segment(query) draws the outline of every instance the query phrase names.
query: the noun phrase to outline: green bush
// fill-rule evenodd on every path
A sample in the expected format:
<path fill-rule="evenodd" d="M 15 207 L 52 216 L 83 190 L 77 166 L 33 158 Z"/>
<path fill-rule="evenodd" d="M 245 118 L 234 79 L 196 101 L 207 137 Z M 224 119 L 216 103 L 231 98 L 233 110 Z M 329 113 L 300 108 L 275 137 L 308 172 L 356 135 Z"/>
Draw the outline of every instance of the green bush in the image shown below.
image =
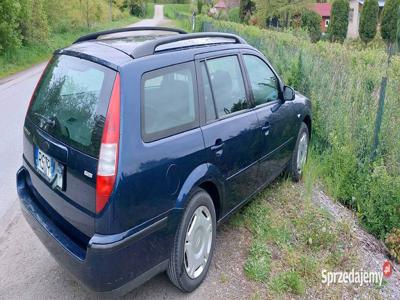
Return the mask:
<path fill-rule="evenodd" d="M 331 16 L 330 24 L 329 25 L 328 30 L 330 34 L 332 41 L 336 42 L 343 42 L 346 38 L 348 26 L 349 6 L 349 2 L 346 0 L 335 0 L 332 5 Z"/>
<path fill-rule="evenodd" d="M 311 98 L 313 107 L 313 129 L 312 138 L 315 157 L 314 161 L 319 164 L 318 173 L 331 195 L 356 210 L 363 225 L 372 233 L 381 238 L 393 228 L 400 228 L 400 129 L 399 125 L 400 107 L 400 95 L 397 90 L 400 79 L 400 57 L 394 56 L 389 71 L 389 81 L 386 94 L 385 109 L 380 135 L 380 143 L 378 151 L 379 160 L 371 162 L 370 158 L 380 81 L 385 71 L 386 54 L 384 50 L 367 48 L 356 51 L 343 45 L 326 42 L 311 43 L 308 39 L 293 33 L 261 29 L 257 27 L 215 20 L 199 15 L 196 30 L 229 32 L 238 34 L 264 53 L 284 79 L 288 83 Z"/>
<path fill-rule="evenodd" d="M 108 29 L 123 26 L 134 23 L 137 19 L 129 16 L 123 0 L 112 0 L 112 22 L 110 22 L 109 0 L 71 0 L 67 1 L 49 0 L 0 0 L 0 77 L 8 75 L 47 59 L 55 49 L 67 46 L 81 35 L 100 29 Z"/>
<path fill-rule="evenodd" d="M 377 30 L 378 17 L 379 9 L 378 0 L 366 0 L 362 9 L 361 12 L 359 28 L 359 34 L 362 41 L 366 44 L 373 40 L 376 34 Z"/>
<path fill-rule="evenodd" d="M 397 37 L 397 30 L 399 11 L 399 0 L 387 0 L 384 7 L 382 14 L 381 23 L 381 35 L 383 40 L 389 45 L 394 43 Z"/>
<path fill-rule="evenodd" d="M 12 0 L 2 0 L 0 3 L 0 53 L 1 53 L 7 50 L 11 50 L 19 47 L 21 43 L 21 35 L 18 29 L 18 17 L 20 13 L 20 7 L 19 3 Z"/>
<path fill-rule="evenodd" d="M 247 22 L 254 11 L 256 7 L 256 4 L 251 0 L 240 0 L 239 13 L 239 17 L 242 22 Z"/>
<path fill-rule="evenodd" d="M 141 0 L 127 0 L 127 6 L 131 14 L 134 16 L 140 17 L 145 16 L 146 12 L 146 8 L 145 3 Z"/>
<path fill-rule="evenodd" d="M 20 0 L 21 6 L 20 23 L 20 27 L 23 37 L 24 44 L 41 43 L 46 42 L 48 37 L 49 31 L 49 27 L 46 12 L 44 6 L 43 0 Z"/>
<path fill-rule="evenodd" d="M 232 22 L 235 22 L 240 23 L 241 21 L 239 14 L 239 7 L 234 7 L 236 8 L 231 8 L 228 12 L 228 20 Z"/>
<path fill-rule="evenodd" d="M 386 238 L 385 241 L 389 249 L 391 256 L 394 257 L 400 264 L 400 229 L 398 228 L 393 228 Z"/>
<path fill-rule="evenodd" d="M 310 36 L 310 38 L 312 42 L 316 42 L 320 40 L 321 36 L 321 29 L 320 25 L 321 21 L 321 16 L 315 12 L 313 11 L 305 10 L 307 11 L 304 11 L 301 17 L 301 27 L 305 29 L 306 29 Z"/>

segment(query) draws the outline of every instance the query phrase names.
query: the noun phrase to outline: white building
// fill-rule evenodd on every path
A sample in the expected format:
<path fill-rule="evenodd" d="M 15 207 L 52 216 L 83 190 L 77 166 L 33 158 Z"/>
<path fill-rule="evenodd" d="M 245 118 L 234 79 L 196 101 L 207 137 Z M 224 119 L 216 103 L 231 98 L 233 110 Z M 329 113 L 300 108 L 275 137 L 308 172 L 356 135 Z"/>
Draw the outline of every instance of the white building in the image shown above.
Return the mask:
<path fill-rule="evenodd" d="M 359 31 L 358 33 L 359 28 L 360 16 L 361 11 L 364 4 L 364 0 L 350 0 L 349 22 L 347 34 L 347 38 L 357 38 L 359 35 Z M 385 0 L 378 0 L 379 8 L 379 12 L 380 14 L 385 4 Z"/>

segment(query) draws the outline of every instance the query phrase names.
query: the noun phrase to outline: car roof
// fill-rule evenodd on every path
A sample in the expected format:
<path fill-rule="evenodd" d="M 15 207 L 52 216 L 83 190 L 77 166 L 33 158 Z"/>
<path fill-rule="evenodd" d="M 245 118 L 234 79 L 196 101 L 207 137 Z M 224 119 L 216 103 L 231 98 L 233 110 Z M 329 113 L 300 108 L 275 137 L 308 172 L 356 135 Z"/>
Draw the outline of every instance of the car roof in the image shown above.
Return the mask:
<path fill-rule="evenodd" d="M 79 38 L 75 43 L 68 47 L 57 51 L 56 53 L 72 55 L 91 60 L 110 67 L 117 70 L 124 65 L 131 63 L 136 59 L 147 57 L 161 53 L 170 52 L 183 51 L 192 56 L 204 52 L 242 47 L 251 48 L 244 39 L 232 34 L 211 32 L 205 33 L 186 33 L 179 29 L 160 27 L 135 27 L 110 30 L 90 34 Z"/>

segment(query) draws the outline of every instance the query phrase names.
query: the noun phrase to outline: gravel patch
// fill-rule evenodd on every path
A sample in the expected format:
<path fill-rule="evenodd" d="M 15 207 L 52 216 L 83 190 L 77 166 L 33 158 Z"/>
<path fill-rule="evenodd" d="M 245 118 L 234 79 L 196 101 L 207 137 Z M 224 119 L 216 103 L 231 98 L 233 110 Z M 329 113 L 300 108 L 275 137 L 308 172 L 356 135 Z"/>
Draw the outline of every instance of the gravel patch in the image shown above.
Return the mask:
<path fill-rule="evenodd" d="M 350 210 L 339 202 L 333 200 L 320 189 L 314 189 L 312 198 L 313 202 L 318 205 L 329 213 L 336 222 L 345 222 L 351 226 L 351 230 L 357 244 L 353 246 L 358 248 L 360 261 L 359 270 L 356 271 L 362 270 L 376 272 L 381 272 L 383 268 L 383 264 L 386 260 L 390 260 L 387 249 L 383 243 L 372 235 L 366 232 L 361 226 L 354 212 Z M 400 299 L 400 266 L 393 261 L 391 261 L 393 268 L 393 272 L 390 278 L 384 278 L 384 284 L 379 290 L 379 294 L 385 299 Z"/>

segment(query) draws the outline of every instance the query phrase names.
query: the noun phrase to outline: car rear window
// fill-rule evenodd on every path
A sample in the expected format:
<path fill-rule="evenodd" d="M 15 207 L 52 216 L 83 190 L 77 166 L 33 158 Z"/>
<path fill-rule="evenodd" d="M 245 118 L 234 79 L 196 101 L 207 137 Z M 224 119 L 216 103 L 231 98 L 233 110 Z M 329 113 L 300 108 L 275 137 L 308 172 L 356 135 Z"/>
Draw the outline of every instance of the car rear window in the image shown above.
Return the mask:
<path fill-rule="evenodd" d="M 60 55 L 54 57 L 50 63 L 33 97 L 33 101 L 28 113 L 29 119 L 52 136 L 57 139 L 91 156 L 98 157 L 102 133 L 104 125 L 107 108 L 115 76 L 115 72 L 107 68 L 92 62 L 72 56 Z"/>

